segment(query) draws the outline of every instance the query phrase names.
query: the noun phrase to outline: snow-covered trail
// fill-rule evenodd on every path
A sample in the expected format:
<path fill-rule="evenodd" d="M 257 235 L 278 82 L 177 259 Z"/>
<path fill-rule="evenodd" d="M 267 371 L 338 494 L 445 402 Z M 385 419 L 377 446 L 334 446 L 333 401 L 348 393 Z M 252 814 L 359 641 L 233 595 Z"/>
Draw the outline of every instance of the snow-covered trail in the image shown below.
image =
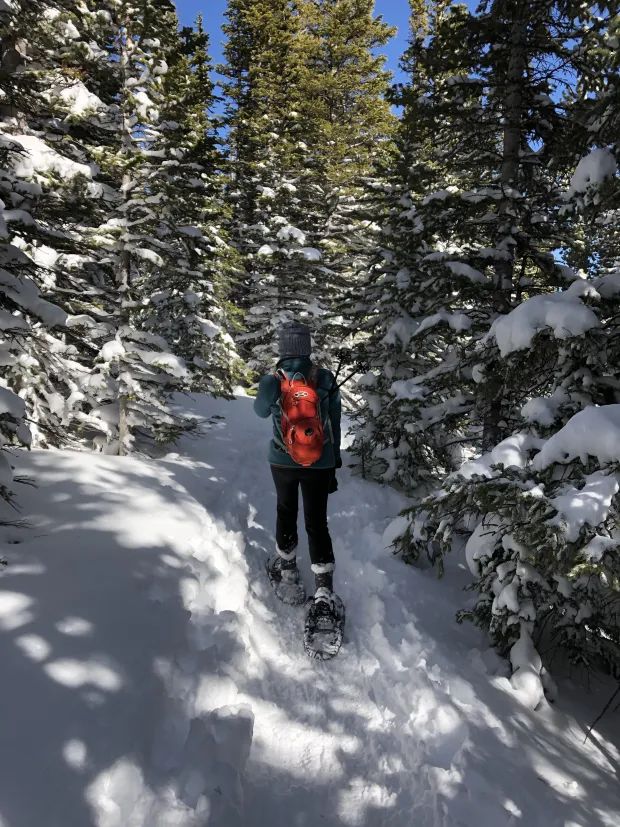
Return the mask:
<path fill-rule="evenodd" d="M 262 568 L 272 550 L 275 497 L 265 455 L 269 424 L 252 416 L 250 399 L 242 396 L 232 403 L 195 399 L 198 412 L 224 416 L 204 438 L 185 439 L 176 452 L 157 462 L 62 452 L 19 455 L 19 470 L 37 477 L 39 490 L 27 489 L 20 497 L 36 528 L 4 530 L 3 552 L 11 564 L 0 580 L 1 659 L 6 671 L 0 689 L 4 723 L 1 729 L 0 823 L 1 827 L 147 827 L 352 825 L 413 827 L 598 827 L 620 823 L 618 717 L 609 716 L 585 746 L 583 729 L 606 700 L 603 693 L 585 699 L 565 684 L 559 705 L 535 713 L 522 706 L 506 678 L 503 664 L 487 649 L 479 631 L 454 622 L 455 609 L 463 605 L 466 574 L 455 559 L 442 582 L 431 572 L 407 567 L 386 552 L 383 531 L 405 501 L 395 492 L 341 472 L 340 489 L 330 501 L 330 523 L 337 561 L 336 587 L 347 604 L 347 635 L 339 658 L 324 664 L 307 660 L 300 645 L 304 610 L 281 605 L 271 593 Z M 312 585 L 304 540 L 300 549 L 306 584 Z"/>

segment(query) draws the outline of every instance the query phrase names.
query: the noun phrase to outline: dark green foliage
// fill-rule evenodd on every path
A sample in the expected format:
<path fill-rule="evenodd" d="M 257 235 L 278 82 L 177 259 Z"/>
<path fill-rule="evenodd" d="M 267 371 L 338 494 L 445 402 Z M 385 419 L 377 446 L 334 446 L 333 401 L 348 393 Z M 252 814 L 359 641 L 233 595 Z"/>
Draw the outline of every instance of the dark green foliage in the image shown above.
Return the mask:
<path fill-rule="evenodd" d="M 404 107 L 385 202 L 382 249 L 371 270 L 362 296 L 352 303 L 352 315 L 363 314 L 358 350 L 370 369 L 359 383 L 364 397 L 356 446 L 371 474 L 416 494 L 420 501 L 408 514 L 409 526 L 395 546 L 409 560 L 468 542 L 469 558 L 479 549 L 481 566 L 473 566 L 479 598 L 472 616 L 490 631 L 499 649 L 516 653 L 546 628 L 573 656 L 610 667 L 617 652 L 617 565 L 612 551 L 595 565 L 584 563 L 584 548 L 595 533 L 616 532 L 615 503 L 599 525 L 587 525 L 578 541 L 548 522 L 557 493 L 582 486 L 593 465 L 555 463 L 534 473 L 535 458 L 542 445 L 585 407 L 611 403 L 619 386 L 615 271 L 620 255 L 615 219 L 619 182 L 612 176 L 581 193 L 572 176 L 580 159 L 599 146 L 617 152 L 614 105 L 617 93 L 617 50 L 613 51 L 615 20 L 609 5 L 600 16 L 578 4 L 497 2 L 481 4 L 476 13 L 444 2 L 412 2 L 412 39 L 403 63 L 411 82 L 395 89 L 394 99 Z M 532 303 L 565 289 L 573 310 L 591 322 L 572 334 L 569 321 L 549 335 L 548 306 Z M 533 323 L 538 334 L 521 344 L 498 346 L 497 320 L 523 309 L 513 324 L 521 332 Z M 492 472 L 480 479 L 465 460 L 483 453 Z M 499 585 L 514 589 L 514 602 L 497 610 Z M 520 564 L 531 566 L 533 581 L 515 582 Z M 570 599 L 562 594 L 556 576 L 571 583 Z M 593 606 L 588 620 L 568 607 Z M 590 286 L 578 279 L 578 275 L 606 277 Z M 523 492 L 545 485 L 542 501 Z"/>

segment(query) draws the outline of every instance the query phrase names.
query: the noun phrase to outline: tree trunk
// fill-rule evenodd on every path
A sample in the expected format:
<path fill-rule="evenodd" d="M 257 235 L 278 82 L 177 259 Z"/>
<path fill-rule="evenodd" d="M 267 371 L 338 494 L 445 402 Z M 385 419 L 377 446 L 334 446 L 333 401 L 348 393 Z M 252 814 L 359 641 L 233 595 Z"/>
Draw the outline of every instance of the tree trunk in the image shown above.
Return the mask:
<path fill-rule="evenodd" d="M 133 144 L 130 124 L 127 118 L 128 99 L 127 70 L 131 42 L 127 34 L 127 27 L 125 23 L 120 31 L 121 45 L 120 55 L 121 59 L 122 91 L 123 96 L 121 121 L 122 139 L 122 152 L 125 157 L 130 157 L 133 153 Z M 126 242 L 121 240 L 118 261 L 117 282 L 119 293 L 119 309 L 118 326 L 119 330 L 129 326 L 129 295 L 131 274 L 130 273 L 131 262 L 129 252 L 126 248 Z M 121 379 L 122 367 L 119 360 L 119 378 L 118 395 L 119 411 L 118 434 L 118 452 L 120 456 L 127 454 L 130 441 L 130 433 L 128 421 L 128 398 L 127 389 Z M 121 191 L 124 203 L 127 203 L 132 185 L 130 172 L 125 171 L 122 178 Z M 123 217 L 126 227 L 127 213 L 123 212 Z"/>
<path fill-rule="evenodd" d="M 514 197 L 513 190 L 518 188 L 520 165 L 520 150 L 522 146 L 525 72 L 527 68 L 527 19 L 523 17 L 527 10 L 527 4 L 496 2 L 492 10 L 498 14 L 498 20 L 505 19 L 506 5 L 513 8 L 516 16 L 511 23 L 510 51 L 502 109 L 503 123 L 503 140 L 500 179 L 503 197 L 499 205 L 497 231 L 495 245 L 508 254 L 505 258 L 497 258 L 494 267 L 494 310 L 498 313 L 507 313 L 511 308 L 515 266 L 515 242 L 508 240 L 514 237 L 513 224 L 515 220 L 513 205 Z M 502 439 L 502 404 L 504 389 L 501 364 L 496 363 L 489 366 L 485 388 L 485 412 L 483 429 L 482 450 L 487 452 Z"/>
<path fill-rule="evenodd" d="M 119 320 L 121 328 L 129 322 L 126 316 L 128 311 L 127 308 L 130 272 L 129 274 L 130 262 L 129 252 L 123 250 L 119 257 L 119 265 L 118 284 L 120 295 L 120 316 Z M 118 454 L 121 456 L 126 454 L 130 436 L 127 414 L 128 412 L 128 395 L 119 374 L 119 393 L 118 400 L 119 404 L 118 445 Z M 119 371 L 122 367 L 119 363 Z"/>
<path fill-rule="evenodd" d="M 511 47 L 503 109 L 504 131 L 500 183 L 504 194 L 499 206 L 499 216 L 496 241 L 496 245 L 510 253 L 510 257 L 496 260 L 495 274 L 496 303 L 498 312 L 505 312 L 510 309 L 511 292 L 514 286 L 514 269 L 515 265 L 514 242 L 504 243 L 506 239 L 513 236 L 512 228 L 515 217 L 512 210 L 513 198 L 511 191 L 517 188 L 520 168 L 520 152 L 523 134 L 523 116 L 525 72 L 527 68 L 527 54 L 526 45 L 527 21 L 520 18 L 513 21 L 510 41 Z M 522 8 L 526 4 L 519 4 Z"/>

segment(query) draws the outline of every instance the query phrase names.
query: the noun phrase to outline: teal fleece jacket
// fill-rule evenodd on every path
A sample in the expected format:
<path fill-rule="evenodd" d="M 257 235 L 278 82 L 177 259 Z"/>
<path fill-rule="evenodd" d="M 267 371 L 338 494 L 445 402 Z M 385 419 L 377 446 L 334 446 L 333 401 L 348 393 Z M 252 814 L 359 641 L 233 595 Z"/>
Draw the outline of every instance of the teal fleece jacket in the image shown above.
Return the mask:
<path fill-rule="evenodd" d="M 317 379 L 317 391 L 321 401 L 321 415 L 325 428 L 325 442 L 322 455 L 318 461 L 308 468 L 312 469 L 332 468 L 340 464 L 341 421 L 341 402 L 339 390 L 334 389 L 334 375 L 328 370 L 319 367 Z M 270 464 L 283 467 L 300 467 L 282 447 L 281 414 L 279 406 L 280 388 L 280 380 L 273 374 L 266 374 L 260 380 L 257 396 L 254 402 L 254 411 L 261 418 L 273 417 L 273 437 L 269 445 L 268 459 Z M 296 372 L 302 373 L 307 378 L 310 372 L 312 364 L 310 357 L 292 357 L 280 361 L 278 365 L 290 379 Z M 331 430 L 327 425 L 329 419 Z"/>

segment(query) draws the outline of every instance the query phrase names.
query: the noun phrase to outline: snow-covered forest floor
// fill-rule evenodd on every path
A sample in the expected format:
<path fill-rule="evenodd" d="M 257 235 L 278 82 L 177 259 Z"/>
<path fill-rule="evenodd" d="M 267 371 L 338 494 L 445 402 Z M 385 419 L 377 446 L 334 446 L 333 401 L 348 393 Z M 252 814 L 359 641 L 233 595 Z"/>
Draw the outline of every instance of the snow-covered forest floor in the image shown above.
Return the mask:
<path fill-rule="evenodd" d="M 617 710 L 604 717 L 586 743 L 584 733 L 613 690 L 598 677 L 591 693 L 562 675 L 558 702 L 534 713 L 522 704 L 509 683 L 505 664 L 489 650 L 482 634 L 469 624 L 457 625 L 453 615 L 469 598 L 461 589 L 470 579 L 461 559 L 450 557 L 443 581 L 431 571 L 408 567 L 386 550 L 384 532 L 405 501 L 396 491 L 361 480 L 344 469 L 329 511 L 337 561 L 337 587 L 348 607 L 348 626 L 341 656 L 325 665 L 307 660 L 301 648 L 302 610 L 278 604 L 262 572 L 267 554 L 272 551 L 275 498 L 264 453 L 269 425 L 253 417 L 250 398 L 241 396 L 231 403 L 196 397 L 190 407 L 205 416 L 222 415 L 204 437 L 183 439 L 176 452 L 155 461 L 63 451 L 20 452 L 15 455 L 16 473 L 36 477 L 38 488 L 18 486 L 20 505 L 31 527 L 3 529 L 2 553 L 9 562 L 0 582 L 2 696 L 0 826 L 13 827 L 129 827 L 391 825 L 402 827 L 594 827 L 620 824 L 620 729 Z M 303 556 L 304 574 L 310 584 L 308 561 Z"/>

